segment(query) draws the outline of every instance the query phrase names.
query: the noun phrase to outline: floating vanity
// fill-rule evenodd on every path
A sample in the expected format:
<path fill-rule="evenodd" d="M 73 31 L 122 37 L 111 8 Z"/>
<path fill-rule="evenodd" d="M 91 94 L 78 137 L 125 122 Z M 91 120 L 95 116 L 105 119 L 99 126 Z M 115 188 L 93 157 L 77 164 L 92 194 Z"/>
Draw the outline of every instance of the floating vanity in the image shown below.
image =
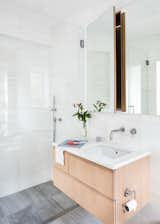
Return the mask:
<path fill-rule="evenodd" d="M 120 150 L 112 147 L 112 146 L 101 143 L 97 144 L 89 143 L 81 148 L 75 148 L 69 147 L 64 150 L 54 147 L 54 166 L 53 179 L 55 186 L 79 204 L 79 205 L 98 218 L 105 224 L 121 224 L 134 215 L 149 202 L 150 194 L 150 152 L 136 152 L 124 150 Z M 128 212 L 125 206 L 128 202 L 133 200 L 136 201 L 137 205 L 136 209 L 130 212 Z M 64 156 L 64 162 L 62 157 L 61 162 L 57 162 L 57 158 L 58 150 L 62 150 L 60 156 Z"/>

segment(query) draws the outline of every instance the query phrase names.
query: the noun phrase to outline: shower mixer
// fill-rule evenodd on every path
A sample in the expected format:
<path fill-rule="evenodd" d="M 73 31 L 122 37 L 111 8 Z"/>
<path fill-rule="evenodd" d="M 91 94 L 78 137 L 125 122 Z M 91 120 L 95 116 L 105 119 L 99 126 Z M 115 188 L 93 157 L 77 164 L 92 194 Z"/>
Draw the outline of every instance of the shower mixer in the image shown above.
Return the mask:
<path fill-rule="evenodd" d="M 62 118 L 59 117 L 58 119 L 56 116 L 57 108 L 56 107 L 56 103 L 55 96 L 53 96 L 53 106 L 51 110 L 52 112 L 52 116 L 53 130 L 53 142 L 56 142 L 56 138 L 57 128 L 57 121 L 60 122 L 62 122 Z"/>

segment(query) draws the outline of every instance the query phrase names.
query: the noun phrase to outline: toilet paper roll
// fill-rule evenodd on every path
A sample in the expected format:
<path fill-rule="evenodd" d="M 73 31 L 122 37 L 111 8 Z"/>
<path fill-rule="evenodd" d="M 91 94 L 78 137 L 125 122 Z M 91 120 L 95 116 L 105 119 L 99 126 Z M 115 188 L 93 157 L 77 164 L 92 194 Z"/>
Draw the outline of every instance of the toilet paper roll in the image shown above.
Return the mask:
<path fill-rule="evenodd" d="M 125 205 L 126 206 L 124 206 L 126 211 L 129 212 L 130 212 L 134 211 L 135 213 L 137 206 L 137 201 L 133 199 L 133 200 L 128 201 Z"/>

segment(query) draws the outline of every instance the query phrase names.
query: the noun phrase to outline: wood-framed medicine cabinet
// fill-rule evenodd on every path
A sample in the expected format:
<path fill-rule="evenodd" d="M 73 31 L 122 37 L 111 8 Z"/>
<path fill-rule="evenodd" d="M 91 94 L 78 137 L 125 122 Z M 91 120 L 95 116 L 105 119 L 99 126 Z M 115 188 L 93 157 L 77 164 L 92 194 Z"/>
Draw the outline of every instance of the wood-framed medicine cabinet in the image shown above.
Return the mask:
<path fill-rule="evenodd" d="M 126 40 L 125 21 L 125 13 L 120 11 L 116 12 L 114 12 L 114 27 L 115 45 L 114 43 L 115 51 L 115 111 L 121 111 L 126 112 Z"/>

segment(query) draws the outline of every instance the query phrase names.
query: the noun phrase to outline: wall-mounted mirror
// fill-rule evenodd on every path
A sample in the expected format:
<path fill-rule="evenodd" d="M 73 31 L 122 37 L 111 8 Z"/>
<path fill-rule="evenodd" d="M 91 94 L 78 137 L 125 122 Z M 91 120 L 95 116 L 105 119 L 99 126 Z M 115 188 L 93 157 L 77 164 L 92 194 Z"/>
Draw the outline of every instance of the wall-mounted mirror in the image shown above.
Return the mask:
<path fill-rule="evenodd" d="M 160 115 L 160 1 L 158 0 L 150 1 L 152 0 L 137 0 L 139 1 L 134 1 L 129 5 L 122 10 L 126 12 L 126 81 L 127 91 L 126 96 L 127 108 L 127 112 L 132 113 L 136 113 Z"/>
<path fill-rule="evenodd" d="M 87 103 L 89 107 L 98 100 L 107 103 L 106 111 L 114 111 L 114 28 L 113 30 L 114 25 L 113 8 L 108 10 L 87 27 L 87 75 L 86 79 L 87 83 Z"/>

